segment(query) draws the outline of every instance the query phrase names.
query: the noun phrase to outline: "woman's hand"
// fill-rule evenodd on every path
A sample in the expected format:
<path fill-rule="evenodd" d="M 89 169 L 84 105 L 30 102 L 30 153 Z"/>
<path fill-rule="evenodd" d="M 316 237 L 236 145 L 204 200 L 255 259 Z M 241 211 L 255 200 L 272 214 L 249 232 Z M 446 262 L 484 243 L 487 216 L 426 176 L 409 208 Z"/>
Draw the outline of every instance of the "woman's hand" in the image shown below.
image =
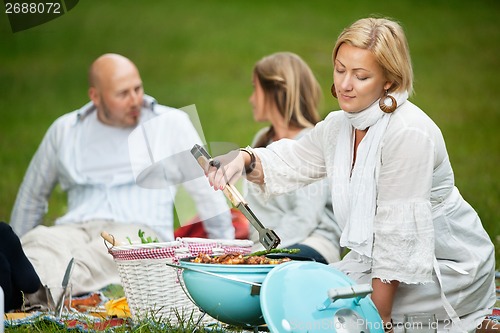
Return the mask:
<path fill-rule="evenodd" d="M 217 156 L 210 161 L 208 170 L 205 170 L 211 186 L 216 190 L 223 190 L 227 184 L 233 184 L 243 175 L 243 171 L 245 168 L 245 159 L 248 154 L 239 150 L 235 150 L 223 155 Z"/>

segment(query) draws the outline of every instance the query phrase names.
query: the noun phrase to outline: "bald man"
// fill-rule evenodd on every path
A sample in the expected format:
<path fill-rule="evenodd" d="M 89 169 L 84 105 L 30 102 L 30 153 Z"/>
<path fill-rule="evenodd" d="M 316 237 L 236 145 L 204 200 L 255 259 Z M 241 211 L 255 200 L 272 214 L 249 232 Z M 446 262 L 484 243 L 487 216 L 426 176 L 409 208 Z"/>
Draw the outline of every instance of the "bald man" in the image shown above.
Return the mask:
<path fill-rule="evenodd" d="M 171 155 L 188 150 L 201 141 L 188 116 L 182 111 L 157 104 L 153 98 L 144 94 L 142 81 L 138 69 L 129 59 L 117 54 L 104 54 L 94 61 L 89 69 L 89 87 L 88 94 L 91 101 L 78 110 L 66 114 L 57 119 L 48 130 L 30 164 L 19 190 L 12 213 L 10 224 L 15 232 L 20 236 L 24 251 L 32 263 L 43 284 L 49 286 L 60 286 L 68 262 L 74 257 L 75 261 L 71 282 L 74 295 L 99 290 L 107 285 L 120 282 L 116 266 L 107 252 L 100 235 L 101 231 L 106 231 L 123 240 L 136 237 L 139 229 L 144 230 L 146 235 L 164 241 L 173 241 L 173 208 L 176 186 L 152 189 L 138 185 L 131 166 L 129 138 L 140 125 L 156 121 L 160 126 L 162 154 Z M 205 179 L 187 179 L 182 169 L 169 165 L 167 176 L 177 180 L 177 185 L 182 184 L 193 198 L 210 238 L 234 239 L 234 231 L 228 206 L 223 196 L 211 189 Z M 49 197 L 57 183 L 68 194 L 67 212 L 56 220 L 54 226 L 48 227 L 41 225 L 47 209 Z M 192 157 L 185 163 L 196 162 Z"/>

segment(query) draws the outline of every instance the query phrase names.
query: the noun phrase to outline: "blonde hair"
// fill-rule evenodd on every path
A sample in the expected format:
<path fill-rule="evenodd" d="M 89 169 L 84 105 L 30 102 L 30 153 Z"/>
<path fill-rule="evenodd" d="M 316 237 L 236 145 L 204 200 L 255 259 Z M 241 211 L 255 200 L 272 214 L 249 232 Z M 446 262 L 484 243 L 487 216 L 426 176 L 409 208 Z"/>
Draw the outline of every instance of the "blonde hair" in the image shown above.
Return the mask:
<path fill-rule="evenodd" d="M 279 52 L 267 56 L 258 61 L 254 67 L 253 72 L 263 89 L 266 102 L 274 102 L 278 110 L 289 126 L 301 128 L 313 127 L 320 119 L 317 109 L 319 105 L 322 95 L 320 86 L 309 66 L 296 54 L 289 52 Z M 274 134 L 274 128 L 271 126 L 268 132 L 257 142 L 256 146 L 266 146 L 271 140 Z"/>
<path fill-rule="evenodd" d="M 345 43 L 363 49 L 371 51 L 379 64 L 383 69 L 387 80 L 393 82 L 388 92 L 398 92 L 407 91 L 410 96 L 413 91 L 413 72 L 409 48 L 405 34 L 400 24 L 392 20 L 385 18 L 365 18 L 357 21 L 347 28 L 339 35 L 333 51 L 332 58 L 334 63 L 340 46 Z"/>

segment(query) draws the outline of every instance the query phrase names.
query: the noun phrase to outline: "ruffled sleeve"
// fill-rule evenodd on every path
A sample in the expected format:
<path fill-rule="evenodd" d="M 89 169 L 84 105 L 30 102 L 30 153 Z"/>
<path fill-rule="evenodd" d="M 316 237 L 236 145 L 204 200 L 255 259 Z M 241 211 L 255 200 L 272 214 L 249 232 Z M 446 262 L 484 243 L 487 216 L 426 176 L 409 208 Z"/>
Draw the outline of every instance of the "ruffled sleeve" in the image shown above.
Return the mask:
<path fill-rule="evenodd" d="M 384 281 L 396 280 L 408 284 L 427 283 L 432 281 L 432 275 L 434 255 L 434 232 L 430 207 L 430 203 L 420 202 L 422 203 L 412 202 L 414 203 L 386 205 L 379 206 L 376 217 L 374 227 L 375 236 L 374 241 L 372 277 L 379 278 Z"/>
<path fill-rule="evenodd" d="M 374 223 L 374 237 L 372 277 L 379 278 L 384 281 L 396 280 L 408 284 L 418 284 L 432 282 L 432 278 L 434 254 L 434 231 L 430 198 L 434 165 L 435 151 L 432 137 L 425 128 L 402 128 L 398 133 L 388 131 L 381 149 L 381 164 L 378 174 L 377 210 Z"/>
<path fill-rule="evenodd" d="M 298 140 L 286 139 L 282 139 L 275 142 L 264 148 L 254 148 L 253 150 L 259 157 L 263 166 L 264 174 L 264 185 L 260 187 L 264 195 L 268 197 L 293 191 L 297 189 L 326 177 L 327 173 L 325 162 L 323 145 L 325 140 L 324 133 L 327 130 L 325 122 L 320 122 L 304 136 Z"/>

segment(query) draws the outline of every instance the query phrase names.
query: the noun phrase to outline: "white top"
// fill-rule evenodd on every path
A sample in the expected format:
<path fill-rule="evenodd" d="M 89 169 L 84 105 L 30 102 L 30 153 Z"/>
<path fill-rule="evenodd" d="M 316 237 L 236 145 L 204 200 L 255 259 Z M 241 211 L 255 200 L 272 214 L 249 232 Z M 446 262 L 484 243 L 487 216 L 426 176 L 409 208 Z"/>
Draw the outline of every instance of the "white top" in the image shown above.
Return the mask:
<path fill-rule="evenodd" d="M 98 120 L 96 111 L 87 116 L 87 120 L 82 124 L 83 128 L 82 132 L 86 138 L 85 145 L 81 147 L 81 152 L 82 156 L 81 163 L 81 171 L 86 174 L 91 178 L 103 183 L 111 183 L 113 178 L 130 175 L 131 170 L 127 144 L 131 129 L 112 126 L 107 125 Z M 113 169 L 113 174 L 108 171 Z"/>
<path fill-rule="evenodd" d="M 117 128 L 102 124 L 97 119 L 95 106 L 90 102 L 79 110 L 61 116 L 49 128 L 29 166 L 17 196 L 10 223 L 19 237 L 42 222 L 51 192 L 57 182 L 68 195 L 67 213 L 56 220 L 55 224 L 76 223 L 98 219 L 111 220 L 121 223 L 134 223 L 148 225 L 157 232 L 161 241 L 173 241 L 173 209 L 177 186 L 183 185 L 195 201 L 198 212 L 210 238 L 234 239 L 234 231 L 228 205 L 222 193 L 213 191 L 189 150 L 196 144 L 202 143 L 187 114 L 182 111 L 157 104 L 153 98 L 145 96 L 139 125 L 135 128 Z M 137 140 L 132 140 L 139 133 L 148 133 L 150 148 L 157 155 L 144 157 Z M 155 166 L 156 178 L 140 177 L 148 174 L 148 166 Z M 152 124 L 156 131 L 146 131 Z M 158 174 L 169 180 L 162 182 Z"/>
<path fill-rule="evenodd" d="M 266 227 L 274 230 L 281 239 L 280 247 L 286 248 L 298 243 L 303 243 L 307 238 L 311 240 L 306 244 L 317 251 L 330 262 L 340 260 L 340 228 L 334 220 L 331 198 L 331 194 L 328 181 L 326 180 L 314 183 L 292 192 L 280 195 L 266 200 L 260 192 L 260 187 L 245 181 L 245 189 L 244 196 L 252 210 Z M 254 228 L 250 228 L 250 238 L 254 243 L 254 250 L 264 249 L 259 242 L 258 232 Z M 258 139 L 269 128 L 265 128 L 258 132 L 252 144 L 253 147 Z M 305 135 L 311 129 L 303 129 L 294 139 L 296 140 Z"/>
<path fill-rule="evenodd" d="M 454 184 L 454 178 L 442 134 L 433 121 L 419 108 L 407 101 L 393 113 L 379 147 L 380 153 L 376 168 L 376 212 L 373 224 L 374 237 L 372 263 L 364 263 L 352 251 L 339 263 L 339 267 L 358 281 L 365 277 L 377 277 L 383 280 L 397 280 L 403 282 L 398 291 L 393 309 L 393 317 L 410 312 L 434 312 L 440 318 L 446 318 L 447 314 L 442 307 L 439 289 L 431 289 L 437 282 L 433 265 L 435 257 L 442 275 L 442 289 L 460 317 L 492 307 L 495 301 L 494 284 L 494 248 L 475 211 L 460 195 Z M 263 162 L 265 184 L 262 189 L 270 196 L 291 191 L 310 183 L 333 175 L 333 163 L 339 131 L 340 117 L 344 117 L 342 111 L 332 113 L 303 138 L 297 141 L 283 139 L 272 144 L 267 149 L 259 148 L 253 149 Z M 414 295 L 423 295 L 418 301 Z M 330 184 L 335 192 L 335 184 Z M 343 229 L 342 221 L 337 221 Z M 480 320 L 477 316 L 471 321 Z"/>

